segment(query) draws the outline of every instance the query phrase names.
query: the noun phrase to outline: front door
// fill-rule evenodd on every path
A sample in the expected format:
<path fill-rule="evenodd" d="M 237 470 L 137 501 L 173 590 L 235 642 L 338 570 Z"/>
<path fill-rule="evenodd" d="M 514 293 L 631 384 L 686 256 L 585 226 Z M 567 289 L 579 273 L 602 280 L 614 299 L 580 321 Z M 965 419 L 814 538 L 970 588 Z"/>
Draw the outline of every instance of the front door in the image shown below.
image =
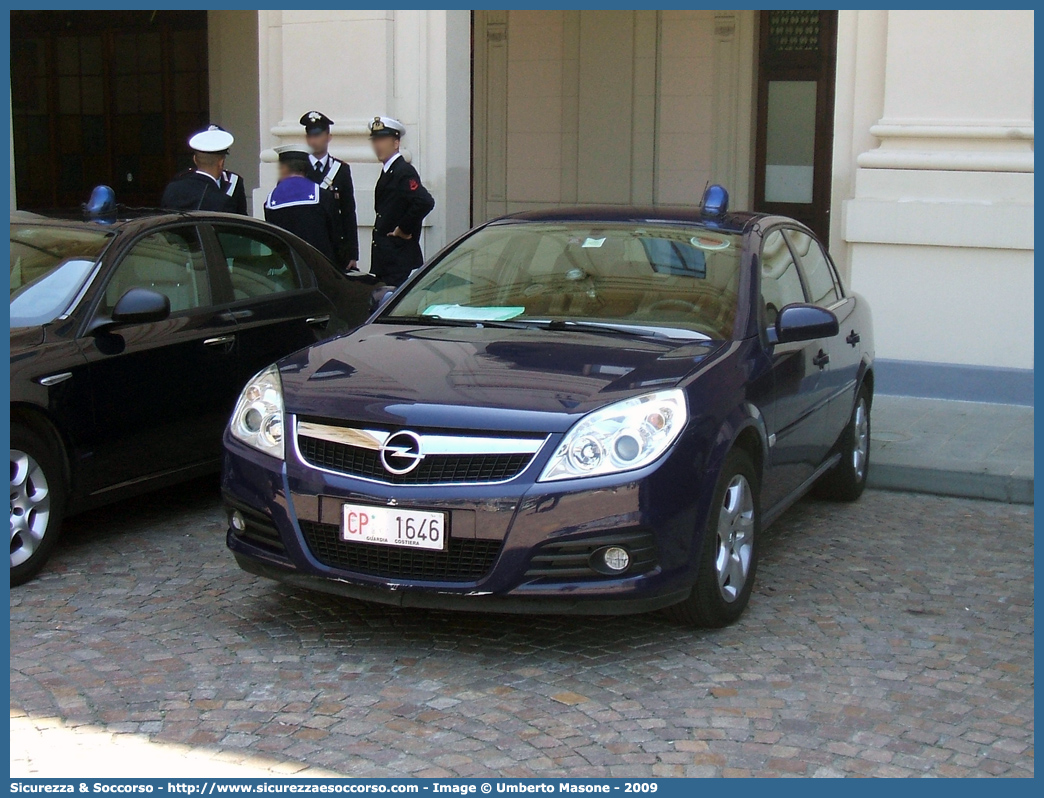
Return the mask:
<path fill-rule="evenodd" d="M 787 305 L 806 302 L 806 296 L 799 270 L 781 229 L 776 227 L 764 237 L 759 262 L 762 334 L 769 343 L 767 351 L 771 361 L 771 395 L 762 404 L 770 444 L 769 457 L 762 485 L 763 506 L 767 509 L 771 508 L 810 477 L 825 453 L 822 419 L 817 410 L 821 397 L 821 369 L 817 361 L 820 349 L 819 341 L 771 343 L 778 314 Z"/>
<path fill-rule="evenodd" d="M 94 492 L 133 480 L 217 460 L 220 453 L 220 437 L 240 388 L 236 366 L 236 323 L 227 311 L 216 309 L 203 250 L 195 228 L 187 225 L 158 231 L 139 239 L 122 258 L 110 277 L 96 314 L 109 315 L 119 298 L 130 288 L 143 287 L 165 294 L 171 301 L 171 316 L 160 322 L 124 326 L 84 336 L 80 342 L 90 368 L 97 433 L 92 465 L 86 469 L 87 492 Z"/>
<path fill-rule="evenodd" d="M 795 218 L 810 227 L 824 243 L 828 241 L 835 76 L 837 11 L 761 11 L 760 22 L 754 210 Z"/>

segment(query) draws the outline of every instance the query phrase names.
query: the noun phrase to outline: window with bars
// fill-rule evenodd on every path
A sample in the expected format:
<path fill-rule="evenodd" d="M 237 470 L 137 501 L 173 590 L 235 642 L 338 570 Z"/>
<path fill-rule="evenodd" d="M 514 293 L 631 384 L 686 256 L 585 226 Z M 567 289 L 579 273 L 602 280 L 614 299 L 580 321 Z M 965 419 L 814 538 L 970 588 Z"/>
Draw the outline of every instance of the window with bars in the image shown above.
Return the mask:
<path fill-rule="evenodd" d="M 769 27 L 768 42 L 769 50 L 773 52 L 794 52 L 819 50 L 820 46 L 820 12 L 803 10 L 782 10 L 769 12 Z"/>

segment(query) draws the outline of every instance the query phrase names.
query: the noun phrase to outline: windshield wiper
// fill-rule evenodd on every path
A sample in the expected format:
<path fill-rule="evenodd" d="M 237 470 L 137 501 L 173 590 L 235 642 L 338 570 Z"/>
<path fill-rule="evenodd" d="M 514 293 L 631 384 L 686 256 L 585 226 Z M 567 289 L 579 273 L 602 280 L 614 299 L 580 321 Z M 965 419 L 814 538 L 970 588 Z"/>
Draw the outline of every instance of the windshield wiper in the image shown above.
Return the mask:
<path fill-rule="evenodd" d="M 555 331 L 574 331 L 615 336 L 669 338 L 675 337 L 655 328 L 643 326 L 566 320 L 559 319 L 550 321 L 543 325 L 544 329 Z M 696 339 L 703 339 L 707 337 L 702 334 L 691 330 L 691 338 Z"/>
<path fill-rule="evenodd" d="M 374 321 L 388 323 L 412 323 L 429 324 L 435 326 L 470 327 L 477 328 L 535 329 L 544 326 L 522 322 L 470 319 L 460 319 L 432 314 L 420 314 L 404 316 L 383 316 Z"/>

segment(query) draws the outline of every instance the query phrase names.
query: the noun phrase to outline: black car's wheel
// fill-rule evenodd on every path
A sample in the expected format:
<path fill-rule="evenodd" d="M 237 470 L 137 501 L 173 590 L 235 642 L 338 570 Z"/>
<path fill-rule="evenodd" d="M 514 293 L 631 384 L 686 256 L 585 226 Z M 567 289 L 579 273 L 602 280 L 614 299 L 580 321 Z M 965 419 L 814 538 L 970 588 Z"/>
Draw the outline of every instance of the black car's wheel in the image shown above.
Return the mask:
<path fill-rule="evenodd" d="M 713 508 L 704 531 L 698 578 L 688 598 L 667 610 L 668 614 L 687 625 L 714 628 L 729 625 L 739 618 L 748 603 L 755 579 L 760 528 L 759 482 L 753 463 L 745 452 L 734 450 L 726 457 L 715 491 Z"/>
<path fill-rule="evenodd" d="M 52 444 L 31 429 L 16 424 L 11 427 L 10 578 L 11 586 L 23 584 L 33 578 L 45 564 L 57 541 L 64 508 L 65 492 L 61 457 Z"/>
<path fill-rule="evenodd" d="M 813 492 L 819 497 L 831 500 L 850 502 L 859 499 L 866 486 L 870 462 L 870 436 L 871 430 L 870 411 L 871 407 L 870 394 L 866 387 L 862 385 L 857 396 L 850 420 L 837 444 L 837 450 L 841 455 L 841 461 L 820 479 Z"/>

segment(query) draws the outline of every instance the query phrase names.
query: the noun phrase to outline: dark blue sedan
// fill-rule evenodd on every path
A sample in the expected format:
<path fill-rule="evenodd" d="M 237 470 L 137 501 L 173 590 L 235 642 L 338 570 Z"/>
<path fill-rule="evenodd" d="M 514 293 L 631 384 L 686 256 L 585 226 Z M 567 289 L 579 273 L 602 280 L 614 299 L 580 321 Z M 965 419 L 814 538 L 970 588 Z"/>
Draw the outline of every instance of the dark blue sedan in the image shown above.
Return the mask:
<path fill-rule="evenodd" d="M 498 219 L 472 230 L 421 268 L 361 329 L 299 351 L 256 375 L 245 388 L 226 432 L 223 489 L 229 516 L 228 543 L 242 569 L 296 586 L 402 606 L 520 612 L 615 614 L 666 608 L 685 623 L 718 627 L 736 620 L 750 599 L 763 529 L 811 488 L 841 501 L 858 499 L 866 484 L 874 374 L 871 316 L 866 301 L 845 288 L 826 250 L 807 228 L 788 218 L 727 211 L 727 195 L 713 186 L 699 210 L 611 208 L 535 212 Z"/>

